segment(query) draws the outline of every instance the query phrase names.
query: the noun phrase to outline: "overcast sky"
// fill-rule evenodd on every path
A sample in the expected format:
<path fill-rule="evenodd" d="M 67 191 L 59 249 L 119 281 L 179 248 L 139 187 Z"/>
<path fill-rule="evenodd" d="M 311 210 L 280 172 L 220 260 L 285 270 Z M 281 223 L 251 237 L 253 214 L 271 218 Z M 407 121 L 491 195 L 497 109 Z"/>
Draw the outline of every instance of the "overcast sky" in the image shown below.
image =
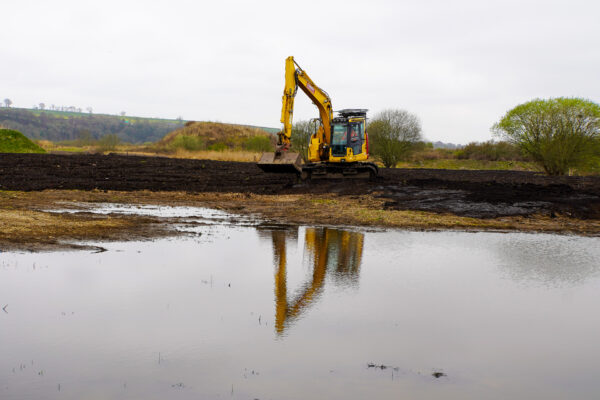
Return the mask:
<path fill-rule="evenodd" d="M 385 108 L 402 108 L 419 115 L 426 139 L 458 143 L 491 139 L 490 126 L 513 106 L 537 97 L 577 96 L 600 102 L 600 1 L 580 1 L 423 1 L 230 1 L 84 1 L 5 1 L 1 5 L 2 31 L 0 38 L 0 99 L 10 98 L 16 107 L 30 107 L 38 103 L 93 108 L 94 112 L 170 118 L 181 116 L 187 120 L 205 120 L 279 127 L 285 57 L 292 55 L 317 84 L 329 93 L 335 108 L 369 108 L 371 117 Z M 295 120 L 317 117 L 317 110 L 300 91 L 296 99 Z"/>

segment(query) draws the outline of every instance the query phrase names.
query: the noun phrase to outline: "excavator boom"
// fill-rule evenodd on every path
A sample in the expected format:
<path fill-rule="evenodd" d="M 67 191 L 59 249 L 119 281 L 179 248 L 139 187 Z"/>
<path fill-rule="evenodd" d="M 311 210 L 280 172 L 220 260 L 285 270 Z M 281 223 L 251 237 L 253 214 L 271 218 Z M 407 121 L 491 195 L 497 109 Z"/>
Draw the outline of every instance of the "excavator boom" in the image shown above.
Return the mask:
<path fill-rule="evenodd" d="M 285 66 L 285 83 L 282 100 L 281 122 L 284 128 L 278 133 L 278 141 L 275 153 L 263 153 L 257 165 L 265 172 L 301 172 L 301 167 L 302 159 L 300 154 L 288 151 L 291 144 L 292 127 L 294 104 L 294 100 L 299 86 L 318 107 L 321 115 L 330 118 L 331 112 L 331 103 L 326 93 L 318 88 L 314 83 L 295 61 L 293 57 L 291 56 L 286 59 Z M 321 104 L 329 104 L 329 110 L 324 106 Z"/>

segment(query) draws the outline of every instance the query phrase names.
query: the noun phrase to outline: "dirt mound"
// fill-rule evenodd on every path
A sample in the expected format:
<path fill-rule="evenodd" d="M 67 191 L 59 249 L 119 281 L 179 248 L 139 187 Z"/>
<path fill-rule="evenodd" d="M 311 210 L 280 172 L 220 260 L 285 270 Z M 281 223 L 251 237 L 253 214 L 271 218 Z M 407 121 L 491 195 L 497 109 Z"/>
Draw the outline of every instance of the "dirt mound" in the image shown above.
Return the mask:
<path fill-rule="evenodd" d="M 482 218 L 543 213 L 551 216 L 558 214 L 580 218 L 600 219 L 600 177 L 550 177 L 529 172 L 401 169 L 382 169 L 378 178 L 373 181 L 363 180 L 319 181 L 301 182 L 295 174 L 264 173 L 253 163 L 131 156 L 78 154 L 74 155 L 16 154 L 3 154 L 0 158 L 0 190 L 20 190 L 27 191 L 49 189 L 112 190 L 131 191 L 135 190 L 209 192 L 231 192 L 265 194 L 310 194 L 335 193 L 345 196 L 369 194 L 386 199 L 384 207 L 389 209 L 429 211 Z"/>
<path fill-rule="evenodd" d="M 213 122 L 189 122 L 183 127 L 167 134 L 158 144 L 167 145 L 175 141 L 177 137 L 182 136 L 197 137 L 202 139 L 209 143 L 214 142 L 221 142 L 225 143 L 242 141 L 255 136 L 264 136 L 271 137 L 272 135 L 262 129 L 238 125 Z"/>

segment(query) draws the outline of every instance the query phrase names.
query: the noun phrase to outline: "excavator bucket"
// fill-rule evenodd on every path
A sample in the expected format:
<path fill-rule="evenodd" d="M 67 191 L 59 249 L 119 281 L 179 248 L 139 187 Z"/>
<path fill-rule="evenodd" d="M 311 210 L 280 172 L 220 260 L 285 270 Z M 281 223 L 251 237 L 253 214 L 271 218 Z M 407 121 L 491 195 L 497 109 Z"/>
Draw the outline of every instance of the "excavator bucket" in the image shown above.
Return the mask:
<path fill-rule="evenodd" d="M 302 173 L 302 156 L 298 153 L 293 153 L 285 151 L 280 152 L 268 153 L 263 153 L 257 165 L 265 172 L 288 173 Z"/>

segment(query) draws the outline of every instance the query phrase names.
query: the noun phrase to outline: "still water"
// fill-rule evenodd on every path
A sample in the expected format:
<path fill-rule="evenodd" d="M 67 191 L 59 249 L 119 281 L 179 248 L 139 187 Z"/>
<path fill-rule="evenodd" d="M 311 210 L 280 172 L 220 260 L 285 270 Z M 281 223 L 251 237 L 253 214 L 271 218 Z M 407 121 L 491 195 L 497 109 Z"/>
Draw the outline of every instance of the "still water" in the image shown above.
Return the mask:
<path fill-rule="evenodd" d="M 0 308 L 0 350 L 0 399 L 527 399 L 597 399 L 600 395 L 600 248 L 598 239 L 551 235 L 443 232 L 372 231 L 305 227 L 241 226 L 215 223 L 197 228 L 199 236 L 154 241 L 102 244 L 108 252 L 0 253 Z"/>

